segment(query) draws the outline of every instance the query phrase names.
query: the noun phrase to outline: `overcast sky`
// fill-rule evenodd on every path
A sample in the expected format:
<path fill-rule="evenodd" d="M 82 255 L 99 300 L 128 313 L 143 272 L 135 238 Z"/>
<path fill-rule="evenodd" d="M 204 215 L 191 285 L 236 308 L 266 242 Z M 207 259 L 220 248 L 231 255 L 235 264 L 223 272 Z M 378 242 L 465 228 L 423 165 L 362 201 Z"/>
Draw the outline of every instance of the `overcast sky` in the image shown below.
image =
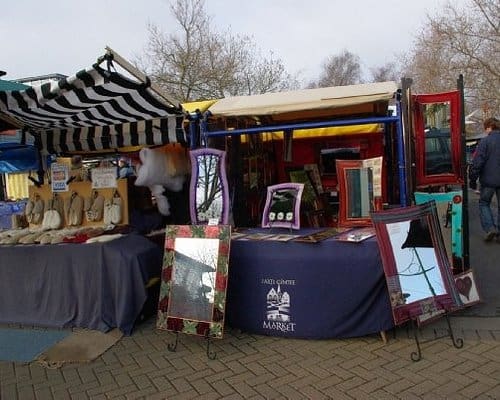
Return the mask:
<path fill-rule="evenodd" d="M 220 30 L 229 29 L 233 32 L 251 35 L 259 48 L 267 55 L 271 51 L 283 61 L 288 71 L 307 81 L 317 78 L 323 61 L 330 55 L 337 54 L 344 48 L 360 56 L 363 72 L 368 73 L 370 67 L 380 66 L 395 59 L 396 55 L 410 48 L 415 38 L 425 21 L 426 13 L 434 13 L 442 7 L 446 0 L 315 0 L 206 0 L 208 14 L 213 17 L 215 26 Z M 168 0 L 87 0 L 83 1 L 65 0 L 5 0 L 2 5 L 0 13 L 0 28 L 1 46 L 0 69 L 8 72 L 4 79 L 13 79 L 55 73 L 71 75 L 95 62 L 98 57 L 104 54 L 107 45 L 129 60 L 142 53 L 148 40 L 147 23 L 151 22 L 159 26 L 163 31 L 174 32 L 176 28 L 170 13 Z M 462 3 L 467 0 L 453 0 Z"/>

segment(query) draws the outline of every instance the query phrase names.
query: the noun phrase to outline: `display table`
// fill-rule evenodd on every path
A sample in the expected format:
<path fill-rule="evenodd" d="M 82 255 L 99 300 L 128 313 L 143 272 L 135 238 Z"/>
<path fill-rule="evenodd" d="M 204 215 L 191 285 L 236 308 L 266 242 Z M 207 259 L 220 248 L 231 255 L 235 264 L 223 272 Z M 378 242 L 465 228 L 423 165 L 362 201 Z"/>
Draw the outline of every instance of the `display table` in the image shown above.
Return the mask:
<path fill-rule="evenodd" d="M 268 335 L 315 339 L 355 337 L 384 331 L 394 327 L 388 293 L 376 239 L 371 238 L 359 243 L 340 242 L 330 238 L 317 243 L 284 242 L 261 240 L 235 240 L 231 242 L 226 311 L 226 321 L 228 325 L 246 332 Z M 273 233 L 288 233 L 288 231 L 273 229 Z M 311 229 L 297 232 L 301 234 L 310 233 Z"/>
<path fill-rule="evenodd" d="M 0 246 L 0 323 L 9 323 L 53 327 L 80 327 L 98 330 L 105 332 L 117 326 L 124 334 L 129 335 L 147 299 L 146 283 L 153 277 L 160 275 L 163 253 L 163 249 L 144 237 L 136 234 L 131 234 L 106 243 L 74 244 Z"/>

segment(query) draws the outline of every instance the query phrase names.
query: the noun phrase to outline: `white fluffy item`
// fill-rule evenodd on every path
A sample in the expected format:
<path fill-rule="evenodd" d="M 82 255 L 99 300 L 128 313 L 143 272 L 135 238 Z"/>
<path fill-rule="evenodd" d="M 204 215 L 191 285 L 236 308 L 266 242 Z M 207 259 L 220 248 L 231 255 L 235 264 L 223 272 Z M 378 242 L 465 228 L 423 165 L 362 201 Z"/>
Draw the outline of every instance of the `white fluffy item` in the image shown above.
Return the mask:
<path fill-rule="evenodd" d="M 155 198 L 158 210 L 161 214 L 166 216 L 170 215 L 170 205 L 168 199 L 164 194 L 165 188 L 175 192 L 181 191 L 187 176 L 190 171 L 189 158 L 183 148 L 179 147 L 174 149 L 166 150 L 164 148 L 154 149 L 144 148 L 140 150 L 139 155 L 141 163 L 137 168 L 137 177 L 135 183 L 136 186 L 144 186 L 148 187 Z"/>

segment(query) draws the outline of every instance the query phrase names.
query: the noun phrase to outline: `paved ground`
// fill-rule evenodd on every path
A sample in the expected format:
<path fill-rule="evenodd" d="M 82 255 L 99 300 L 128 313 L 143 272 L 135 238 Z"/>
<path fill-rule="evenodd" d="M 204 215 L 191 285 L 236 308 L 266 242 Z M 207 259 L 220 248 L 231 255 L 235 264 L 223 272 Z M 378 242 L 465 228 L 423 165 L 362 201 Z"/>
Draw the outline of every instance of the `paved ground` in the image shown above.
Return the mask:
<path fill-rule="evenodd" d="M 500 249 L 500 244 L 485 244 L 476 237 L 471 254 L 471 263 L 484 287 L 483 297 L 488 300 L 488 304 L 475 306 L 479 316 L 463 313 L 450 317 L 455 337 L 464 339 L 464 346 L 460 349 L 455 348 L 450 337 L 435 339 L 447 332 L 446 321 L 442 319 L 427 326 L 420 332 L 422 359 L 414 363 L 409 356 L 418 349 L 411 331 L 401 328 L 387 334 L 389 343 L 384 344 L 379 335 L 341 340 L 302 340 L 260 336 L 243 333 L 227 328 L 223 340 L 211 341 L 211 350 L 216 353 L 216 360 L 210 360 L 207 356 L 205 339 L 181 334 L 176 353 L 169 351 L 166 346 L 174 341 L 173 333 L 155 330 L 153 318 L 138 326 L 132 336 L 125 337 L 96 361 L 86 364 L 66 365 L 59 369 L 47 369 L 39 365 L 0 362 L 0 400 L 61 399 L 333 399 L 500 399 L 500 319 L 495 311 L 500 304 L 492 304 L 499 296 L 491 291 L 498 291 L 497 262 L 492 261 Z M 473 211 L 471 215 L 471 233 L 480 235 Z"/>
<path fill-rule="evenodd" d="M 456 349 L 449 338 L 434 339 L 435 335 L 442 335 L 442 321 L 426 328 L 423 332 L 422 355 L 420 362 L 413 362 L 409 356 L 417 347 L 405 329 L 388 333 L 389 342 L 385 345 L 378 335 L 344 340 L 302 340 L 250 335 L 227 329 L 224 339 L 210 342 L 210 350 L 216 353 L 216 360 L 207 358 L 205 339 L 195 336 L 181 335 L 176 352 L 169 351 L 166 346 L 174 341 L 174 336 L 169 332 L 155 330 L 153 319 L 141 324 L 133 335 L 124 338 L 96 361 L 86 364 L 68 364 L 59 369 L 47 369 L 39 365 L 0 362 L 1 399 L 241 399 L 500 399 L 500 320 L 496 318 L 456 317 L 452 321 L 456 335 L 465 338 L 463 349 Z"/>

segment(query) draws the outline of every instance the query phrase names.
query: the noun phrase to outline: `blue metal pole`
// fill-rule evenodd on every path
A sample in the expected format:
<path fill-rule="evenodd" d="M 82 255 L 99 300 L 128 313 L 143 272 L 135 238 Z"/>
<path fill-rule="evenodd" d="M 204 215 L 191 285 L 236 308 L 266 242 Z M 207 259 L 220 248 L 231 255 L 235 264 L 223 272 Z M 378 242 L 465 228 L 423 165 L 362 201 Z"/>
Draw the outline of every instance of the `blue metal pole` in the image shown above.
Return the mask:
<path fill-rule="evenodd" d="M 341 126 L 358 125 L 397 122 L 399 117 L 391 116 L 386 117 L 378 117 L 354 119 L 339 120 L 335 120 L 316 122 L 300 123 L 279 125 L 263 126 L 230 130 L 218 131 L 213 131 L 211 132 L 205 131 L 205 135 L 209 137 L 234 135 L 251 134 L 255 134 L 263 132 L 275 132 L 288 130 L 307 129 L 322 128 L 326 127 Z"/>
<path fill-rule="evenodd" d="M 195 143 L 197 142 L 197 125 L 200 121 L 196 118 L 194 119 L 190 119 L 189 122 L 189 145 L 192 149 L 196 147 Z"/>
<path fill-rule="evenodd" d="M 400 201 L 401 206 L 408 206 L 408 196 L 406 186 L 405 164 L 404 143 L 403 133 L 401 101 L 397 98 L 396 109 L 397 115 L 396 128 L 397 142 L 398 164 L 399 181 Z"/>

